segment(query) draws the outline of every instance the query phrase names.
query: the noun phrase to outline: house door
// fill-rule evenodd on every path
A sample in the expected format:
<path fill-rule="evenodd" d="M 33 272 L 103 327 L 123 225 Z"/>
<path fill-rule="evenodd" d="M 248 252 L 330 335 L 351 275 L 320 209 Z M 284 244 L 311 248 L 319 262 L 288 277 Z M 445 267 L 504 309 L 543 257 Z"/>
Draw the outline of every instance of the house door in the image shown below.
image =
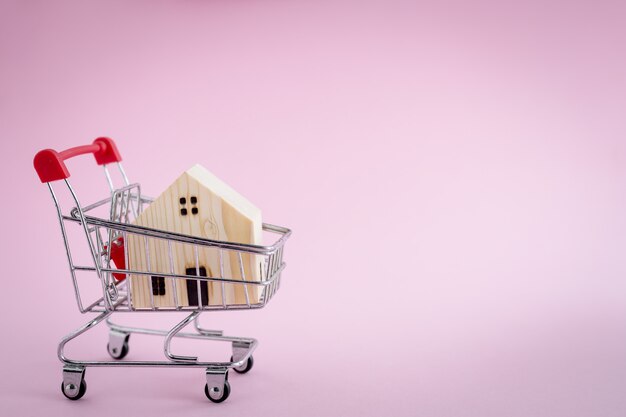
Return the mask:
<path fill-rule="evenodd" d="M 208 293 L 208 283 L 205 281 L 201 281 L 187 279 L 186 284 L 189 306 L 198 306 L 198 282 L 200 282 L 200 292 L 202 303 L 202 305 L 208 305 L 209 296 Z M 201 275 L 199 276 L 207 277 L 206 267 L 199 267 L 199 273 L 198 275 L 197 271 L 195 267 L 193 268 L 186 268 L 186 275 L 190 276 L 194 276 Z"/>

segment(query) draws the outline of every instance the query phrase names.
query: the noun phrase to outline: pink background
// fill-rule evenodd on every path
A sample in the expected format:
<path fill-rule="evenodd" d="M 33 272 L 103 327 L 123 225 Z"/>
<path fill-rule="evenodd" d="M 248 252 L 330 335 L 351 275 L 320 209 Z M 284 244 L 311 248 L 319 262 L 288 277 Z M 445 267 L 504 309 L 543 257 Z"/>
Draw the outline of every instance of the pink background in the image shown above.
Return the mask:
<path fill-rule="evenodd" d="M 625 10 L 622 2 L 448 2 L 439 6 L 391 1 L 187 1 L 0 1 L 0 120 L 3 200 L 2 241 L 3 278 L 0 415 L 20 415 L 132 415 L 405 416 L 626 416 L 626 118 Z M 42 148 L 62 149 L 86 143 L 103 134 L 116 139 L 131 179 L 142 183 L 145 194 L 156 195 L 192 163 L 200 162 L 263 208 L 264 220 L 293 227 L 282 288 L 268 308 L 254 312 L 205 314 L 205 325 L 260 339 L 255 368 L 248 376 L 231 375 L 232 393 L 226 404 L 212 405 L 204 396 L 202 370 L 87 369 L 88 394 L 79 402 L 66 401 L 60 393 L 61 365 L 55 357 L 59 338 L 88 319 L 77 311 L 51 200 L 32 169 L 32 156 Z M 89 157 L 69 164 L 84 202 L 107 196 L 104 179 Z M 69 349 L 75 356 L 106 359 L 106 334 L 101 328 Z M 159 340 L 132 336 L 129 359 L 159 354 Z M 150 315 L 148 321 L 169 325 L 180 316 Z"/>

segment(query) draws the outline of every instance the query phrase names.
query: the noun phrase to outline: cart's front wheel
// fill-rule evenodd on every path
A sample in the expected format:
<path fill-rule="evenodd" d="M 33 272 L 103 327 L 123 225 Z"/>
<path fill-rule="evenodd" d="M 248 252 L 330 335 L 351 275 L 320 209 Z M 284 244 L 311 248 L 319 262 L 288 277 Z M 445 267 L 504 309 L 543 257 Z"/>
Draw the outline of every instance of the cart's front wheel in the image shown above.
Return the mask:
<path fill-rule="evenodd" d="M 248 372 L 252 369 L 254 363 L 253 356 L 250 356 L 242 366 L 232 368 L 238 373 L 243 374 L 244 374 Z M 233 361 L 233 357 L 231 355 L 231 362 Z"/>
<path fill-rule="evenodd" d="M 128 354 L 129 348 L 129 336 L 131 335 L 126 335 L 126 336 L 121 344 L 121 346 L 118 340 L 109 341 L 107 345 L 107 349 L 112 358 L 120 360 L 124 358 Z"/>
<path fill-rule="evenodd" d="M 230 393 L 230 385 L 228 381 L 224 381 L 223 389 L 221 390 L 216 387 L 209 389 L 208 384 L 205 384 L 205 394 L 209 400 L 215 403 L 220 403 L 224 401 L 229 397 Z"/>
<path fill-rule="evenodd" d="M 120 360 L 121 359 L 122 359 L 128 354 L 129 348 L 128 342 L 125 342 L 121 348 L 122 349 L 115 348 L 111 348 L 110 344 L 107 344 L 107 349 L 112 358 Z"/>
<path fill-rule="evenodd" d="M 62 392 L 65 397 L 71 400 L 77 400 L 83 397 L 86 392 L 87 387 L 86 383 L 83 378 L 80 383 L 80 387 L 78 387 L 72 383 L 66 384 L 62 382 L 61 387 Z"/>

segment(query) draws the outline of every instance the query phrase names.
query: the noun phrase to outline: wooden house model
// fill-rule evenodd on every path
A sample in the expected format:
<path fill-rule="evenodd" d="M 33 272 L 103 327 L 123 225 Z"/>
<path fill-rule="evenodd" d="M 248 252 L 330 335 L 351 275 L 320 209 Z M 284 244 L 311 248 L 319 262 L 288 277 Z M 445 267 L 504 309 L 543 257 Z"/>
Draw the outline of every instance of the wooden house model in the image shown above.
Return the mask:
<path fill-rule="evenodd" d="M 168 308 L 203 305 L 242 304 L 257 302 L 261 291 L 257 285 L 247 285 L 166 278 L 158 274 L 195 275 L 233 279 L 260 280 L 262 256 L 242 253 L 199 245 L 186 244 L 131 234 L 127 239 L 129 270 L 149 271 L 151 275 L 132 275 L 132 304 L 136 308 L 164 307 Z M 196 165 L 184 173 L 141 213 L 133 223 L 137 225 L 204 238 L 241 243 L 262 244 L 262 223 L 260 210 L 230 187 L 200 165 Z"/>

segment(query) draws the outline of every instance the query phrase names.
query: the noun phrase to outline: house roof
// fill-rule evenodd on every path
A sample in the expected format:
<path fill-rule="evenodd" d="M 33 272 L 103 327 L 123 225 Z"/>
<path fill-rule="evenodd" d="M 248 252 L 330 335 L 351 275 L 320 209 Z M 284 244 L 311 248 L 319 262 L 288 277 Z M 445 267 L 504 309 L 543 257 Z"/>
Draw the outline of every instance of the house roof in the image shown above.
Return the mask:
<path fill-rule="evenodd" d="M 239 193 L 227 184 L 221 180 L 201 165 L 197 164 L 184 172 L 197 181 L 201 185 L 207 188 L 219 196 L 230 205 L 245 216 L 256 221 L 261 222 L 261 210 Z"/>
<path fill-rule="evenodd" d="M 203 188 L 212 195 L 220 199 L 225 205 L 222 210 L 227 207 L 230 213 L 238 213 L 239 217 L 248 219 L 253 227 L 251 231 L 254 237 L 251 242 L 234 231 L 246 230 L 243 225 L 235 229 L 231 229 L 237 236 L 235 241 L 239 241 L 243 243 L 257 243 L 261 235 L 262 219 L 260 209 L 235 190 L 198 163 L 182 174 L 159 195 L 135 220 L 135 224 L 210 238 L 218 238 L 216 234 L 218 230 L 226 231 L 223 224 L 216 224 L 214 215 L 206 216 L 206 212 L 202 210 L 204 221 L 210 221 L 215 227 L 211 229 L 192 227 L 188 221 L 183 221 L 177 216 L 173 215 L 178 212 L 177 206 L 181 192 L 185 194 L 191 191 L 188 187 L 194 188 L 198 187 Z M 212 207 L 206 200 L 202 199 L 198 204 Z M 219 216 L 227 215 L 223 211 Z M 219 237 L 227 238 L 229 234 Z M 219 222 L 226 219 L 220 217 Z M 229 238 L 234 239 L 235 235 Z"/>

